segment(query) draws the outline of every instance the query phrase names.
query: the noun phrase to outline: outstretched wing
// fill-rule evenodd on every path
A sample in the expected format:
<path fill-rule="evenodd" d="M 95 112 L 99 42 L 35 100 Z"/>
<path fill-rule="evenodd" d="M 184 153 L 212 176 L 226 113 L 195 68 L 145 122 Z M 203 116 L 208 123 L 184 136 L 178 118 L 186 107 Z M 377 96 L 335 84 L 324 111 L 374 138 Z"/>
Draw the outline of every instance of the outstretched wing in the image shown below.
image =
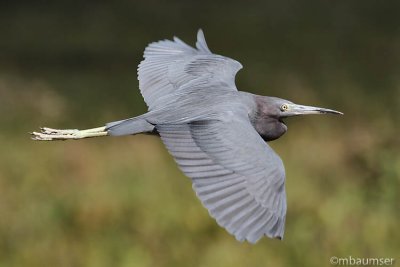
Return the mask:
<path fill-rule="evenodd" d="M 252 243 L 256 242 L 264 235 L 273 238 L 282 238 L 284 233 L 284 227 L 286 211 L 286 197 L 284 184 L 285 174 L 283 163 L 277 154 L 261 139 L 248 120 L 235 118 L 231 118 L 226 121 L 200 121 L 179 125 L 157 125 L 156 127 L 164 143 L 177 162 L 181 170 L 193 180 L 193 187 L 204 206 L 209 210 L 210 215 L 216 219 L 219 225 L 223 227 L 240 241 L 247 240 Z"/>
<path fill-rule="evenodd" d="M 152 43 L 147 46 L 144 52 L 144 60 L 139 64 L 138 71 L 139 87 L 146 103 L 151 111 L 157 104 L 157 100 L 164 96 L 169 95 L 184 87 L 182 86 L 200 80 L 207 85 L 213 86 L 218 88 L 218 85 L 236 90 L 235 81 L 235 74 L 243 67 L 240 63 L 232 59 L 214 54 L 210 51 L 206 43 L 202 30 L 198 30 L 196 48 L 191 47 L 176 37 L 172 40 L 165 40 Z"/>

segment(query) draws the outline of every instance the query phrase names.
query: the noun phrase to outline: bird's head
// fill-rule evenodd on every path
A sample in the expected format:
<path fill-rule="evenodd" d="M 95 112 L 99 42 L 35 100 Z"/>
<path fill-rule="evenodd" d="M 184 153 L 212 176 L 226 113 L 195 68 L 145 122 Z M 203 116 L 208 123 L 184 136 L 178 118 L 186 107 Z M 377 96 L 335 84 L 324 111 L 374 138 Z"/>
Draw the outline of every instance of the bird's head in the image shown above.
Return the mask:
<path fill-rule="evenodd" d="M 274 97 L 256 96 L 256 100 L 257 108 L 252 120 L 255 128 L 259 134 L 263 137 L 264 140 L 269 141 L 277 139 L 287 131 L 287 127 L 283 121 L 284 118 L 295 116 L 313 114 L 337 114 L 344 115 L 341 112 L 330 109 L 295 104 L 292 102 L 287 100 Z"/>
<path fill-rule="evenodd" d="M 317 114 L 332 114 L 343 115 L 343 113 L 335 110 L 324 108 L 311 106 L 299 105 L 283 99 L 276 99 L 275 103 L 274 104 L 275 111 L 277 114 L 279 118 L 283 118 L 302 115 Z"/>
<path fill-rule="evenodd" d="M 281 119 L 294 116 L 314 114 L 334 114 L 343 115 L 343 113 L 335 110 L 324 108 L 311 106 L 299 105 L 287 100 L 275 97 L 259 97 L 257 100 L 258 112 L 267 117 L 271 117 L 277 119 Z"/>

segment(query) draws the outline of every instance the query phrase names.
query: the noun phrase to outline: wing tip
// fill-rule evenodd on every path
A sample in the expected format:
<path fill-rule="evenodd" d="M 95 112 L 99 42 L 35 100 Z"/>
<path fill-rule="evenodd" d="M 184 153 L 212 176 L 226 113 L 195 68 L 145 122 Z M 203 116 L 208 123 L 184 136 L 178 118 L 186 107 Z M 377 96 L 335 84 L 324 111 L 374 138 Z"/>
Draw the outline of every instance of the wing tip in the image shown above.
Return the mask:
<path fill-rule="evenodd" d="M 243 238 L 239 238 L 235 236 L 236 240 L 243 243 L 245 241 L 253 245 L 260 241 L 264 236 L 269 238 L 271 239 L 275 239 L 281 241 L 283 240 L 283 233 L 281 234 L 271 234 L 265 233 L 255 238 L 247 237 Z"/>
<path fill-rule="evenodd" d="M 200 27 L 197 33 L 197 37 L 196 48 L 200 51 L 207 53 L 212 53 L 208 47 L 208 46 L 206 42 L 204 33 L 202 29 Z"/>
<path fill-rule="evenodd" d="M 235 234 L 234 234 L 236 239 L 241 242 L 246 241 L 251 244 L 256 244 L 259 240 L 265 236 L 271 239 L 283 240 L 284 232 L 284 219 L 278 217 L 276 221 L 273 225 L 272 227 L 268 227 L 264 228 L 264 230 L 257 233 L 249 231 L 245 236 L 239 236 Z"/>
<path fill-rule="evenodd" d="M 204 37 L 204 31 L 201 29 L 203 28 L 199 28 L 197 32 L 197 37 L 199 40 L 202 36 L 202 39 L 206 39 Z"/>

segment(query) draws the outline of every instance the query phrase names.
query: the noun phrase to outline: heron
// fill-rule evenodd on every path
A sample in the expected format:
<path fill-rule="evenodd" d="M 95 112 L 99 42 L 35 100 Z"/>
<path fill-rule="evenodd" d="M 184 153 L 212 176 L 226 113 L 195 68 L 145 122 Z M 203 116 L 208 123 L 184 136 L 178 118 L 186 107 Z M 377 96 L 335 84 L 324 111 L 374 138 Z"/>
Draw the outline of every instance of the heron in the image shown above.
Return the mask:
<path fill-rule="evenodd" d="M 235 84 L 235 76 L 242 66 L 238 61 L 224 56 L 212 53 L 207 45 L 202 29 L 197 32 L 197 41 L 194 48 L 176 37 L 151 43 L 145 49 L 143 59 L 138 67 L 139 89 L 149 109 L 145 114 L 134 117 L 108 123 L 101 127 L 83 130 L 73 129 L 55 129 L 44 127 L 37 132 L 32 132 L 32 139 L 40 141 L 69 140 L 106 136 L 118 136 L 142 134 L 158 135 L 183 173 L 191 179 L 194 191 L 201 202 L 220 226 L 224 228 L 238 240 L 255 243 L 263 237 L 283 239 L 287 206 L 285 186 L 286 175 L 282 160 L 267 143 L 279 138 L 287 131 L 287 126 L 283 120 L 288 117 L 312 114 L 344 114 L 338 111 L 330 109 L 296 104 L 290 101 L 276 97 L 262 96 L 238 90 Z"/>

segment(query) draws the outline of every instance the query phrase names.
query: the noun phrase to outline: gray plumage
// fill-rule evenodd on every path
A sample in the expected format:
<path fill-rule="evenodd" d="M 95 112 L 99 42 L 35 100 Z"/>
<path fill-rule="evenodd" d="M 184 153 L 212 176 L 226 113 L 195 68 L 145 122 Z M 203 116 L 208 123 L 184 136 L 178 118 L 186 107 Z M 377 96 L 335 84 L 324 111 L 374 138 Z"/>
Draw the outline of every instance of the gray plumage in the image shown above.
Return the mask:
<path fill-rule="evenodd" d="M 282 119 L 286 117 L 304 114 L 329 113 L 340 113 L 332 110 L 296 105 L 289 101 L 277 98 L 259 96 L 237 90 L 235 83 L 235 75 L 243 66 L 233 59 L 211 53 L 206 43 L 203 32 L 199 29 L 195 49 L 177 38 L 152 43 L 145 49 L 144 58 L 138 69 L 139 88 L 149 109 L 146 114 L 133 118 L 107 124 L 106 129 L 109 135 L 124 135 L 142 133 L 158 134 L 182 171 L 191 178 L 195 192 L 212 217 L 238 240 L 254 243 L 265 235 L 272 238 L 283 238 L 286 212 L 285 170 L 281 159 L 266 142 L 276 139 L 286 132 L 287 128 Z"/>

